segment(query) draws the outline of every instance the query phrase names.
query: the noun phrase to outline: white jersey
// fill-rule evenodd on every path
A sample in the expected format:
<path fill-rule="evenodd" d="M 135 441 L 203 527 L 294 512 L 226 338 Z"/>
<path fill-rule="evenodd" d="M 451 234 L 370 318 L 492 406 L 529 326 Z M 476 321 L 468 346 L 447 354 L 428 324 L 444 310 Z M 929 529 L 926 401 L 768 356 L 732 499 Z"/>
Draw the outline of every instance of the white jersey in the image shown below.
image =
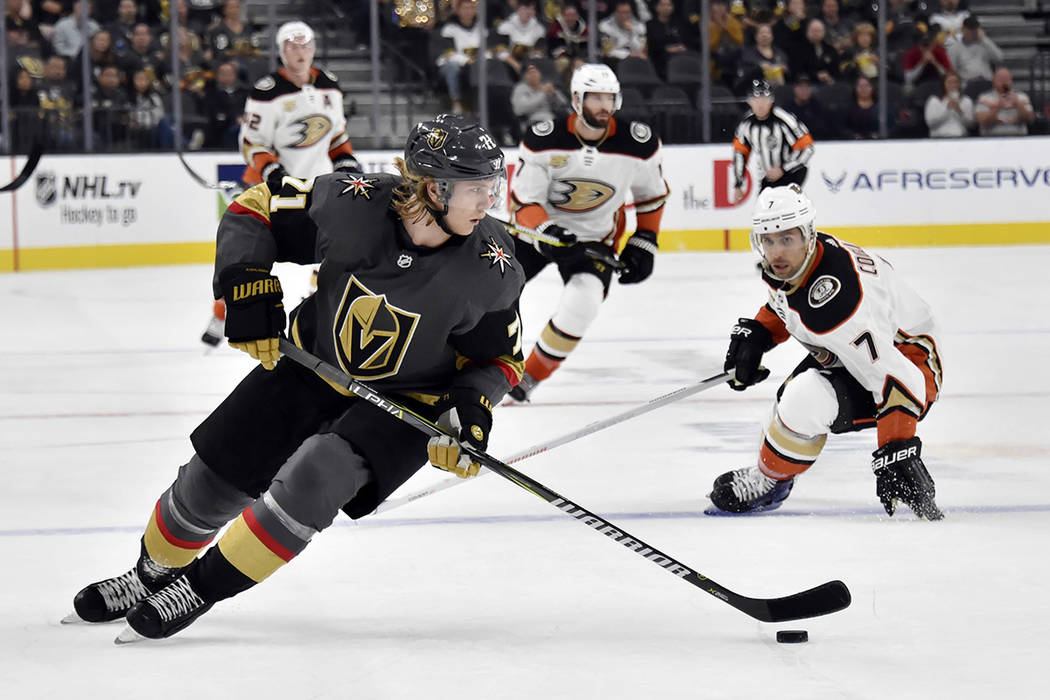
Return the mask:
<path fill-rule="evenodd" d="M 934 397 L 928 395 L 926 379 L 918 365 L 925 364 L 931 371 L 938 391 L 941 383 L 941 367 L 936 340 L 938 335 L 935 320 L 927 303 L 903 281 L 886 261 L 854 245 L 820 232 L 811 269 L 797 286 L 786 288 L 782 282 L 765 275 L 763 279 L 770 287 L 768 304 L 758 315 L 759 320 L 773 331 L 774 341 L 783 342 L 789 334 L 804 345 L 822 366 L 842 366 L 862 385 L 871 392 L 880 411 L 897 407 L 921 417 Z"/>
<path fill-rule="evenodd" d="M 333 172 L 331 151 L 338 150 L 350 153 L 342 95 L 335 76 L 312 67 L 311 81 L 299 88 L 286 78 L 283 69 L 259 79 L 245 105 L 245 116 L 240 133 L 242 155 L 254 177 L 247 173 L 245 179 L 250 182 L 262 180 L 259 173 L 265 164 L 277 160 L 291 176 L 304 179 Z"/>
<path fill-rule="evenodd" d="M 646 229 L 646 215 L 650 213 L 651 228 L 657 232 L 660 211 L 669 193 L 661 168 L 662 158 L 660 140 L 647 125 L 641 122 L 619 123 L 612 119 L 607 137 L 593 145 L 584 144 L 576 135 L 573 128 L 577 115 L 571 115 L 566 118 L 536 123 L 526 133 L 519 150 L 519 162 L 511 184 L 513 203 L 518 212 L 529 205 L 540 205 L 549 219 L 575 234 L 580 241 L 603 241 L 612 245 L 615 237 L 623 231 L 624 217 L 623 209 L 630 195 L 639 219 L 638 229 Z M 529 226 L 531 221 L 521 220 L 522 225 Z"/>

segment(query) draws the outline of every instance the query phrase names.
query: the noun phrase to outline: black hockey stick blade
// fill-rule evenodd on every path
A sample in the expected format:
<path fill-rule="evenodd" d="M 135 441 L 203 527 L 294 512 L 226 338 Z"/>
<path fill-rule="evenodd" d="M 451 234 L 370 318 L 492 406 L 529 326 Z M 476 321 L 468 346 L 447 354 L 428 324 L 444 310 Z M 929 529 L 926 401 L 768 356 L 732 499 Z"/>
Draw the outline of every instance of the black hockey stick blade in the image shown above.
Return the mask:
<path fill-rule="evenodd" d="M 176 153 L 182 165 L 191 178 L 200 185 L 206 188 L 215 190 L 230 191 L 240 187 L 239 183 L 231 181 L 221 181 L 214 183 L 209 181 L 197 173 L 189 164 L 186 160 L 181 150 L 177 150 Z"/>
<path fill-rule="evenodd" d="M 759 599 L 743 596 L 708 578 L 694 569 L 659 550 L 591 511 L 555 492 L 534 479 L 468 443 L 462 443 L 461 449 L 490 470 L 554 506 L 568 515 L 665 570 L 756 619 L 766 622 L 779 622 L 826 615 L 841 610 L 850 604 L 851 598 L 847 588 L 841 581 L 832 581 L 802 592 L 776 599 Z M 279 346 L 282 354 L 396 418 L 433 437 L 450 435 L 434 423 L 395 402 L 332 365 L 316 357 L 285 338 L 281 338 Z"/>
<path fill-rule="evenodd" d="M 16 191 L 29 179 L 36 168 L 41 158 L 43 151 L 42 143 L 38 140 L 33 145 L 28 155 L 26 162 L 21 171 L 14 180 L 0 188 L 0 193 Z"/>
<path fill-rule="evenodd" d="M 740 598 L 736 607 L 751 616 L 764 622 L 777 623 L 816 617 L 840 611 L 848 607 L 852 600 L 849 590 L 842 581 L 834 580 L 804 591 L 780 598 L 768 599 Z"/>

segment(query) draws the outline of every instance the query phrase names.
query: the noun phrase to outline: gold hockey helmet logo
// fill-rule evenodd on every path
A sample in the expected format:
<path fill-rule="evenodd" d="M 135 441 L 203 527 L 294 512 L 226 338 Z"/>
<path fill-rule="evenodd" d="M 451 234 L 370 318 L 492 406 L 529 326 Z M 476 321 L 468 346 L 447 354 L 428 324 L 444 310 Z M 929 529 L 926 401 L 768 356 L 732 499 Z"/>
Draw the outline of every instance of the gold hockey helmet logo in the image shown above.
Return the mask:
<path fill-rule="evenodd" d="M 420 316 L 389 304 L 385 295 L 374 293 L 362 284 L 352 275 L 349 280 L 335 317 L 336 354 L 341 368 L 353 377 L 360 379 L 379 379 L 396 374 L 399 370 Z"/>
<path fill-rule="evenodd" d="M 318 114 L 314 114 L 302 118 L 293 123 L 299 129 L 299 140 L 290 145 L 295 148 L 307 148 L 312 146 L 317 143 L 329 133 L 332 127 L 332 123 L 326 116 Z"/>
<path fill-rule="evenodd" d="M 549 196 L 550 203 L 559 210 L 578 213 L 590 211 L 601 206 L 613 198 L 616 192 L 615 188 L 610 184 L 596 180 L 584 179 L 558 179 L 553 182 L 552 191 Z"/>
<path fill-rule="evenodd" d="M 426 142 L 428 147 L 432 150 L 437 150 L 443 147 L 448 136 L 448 132 L 446 130 L 438 128 L 439 129 L 432 129 L 427 135 Z"/>

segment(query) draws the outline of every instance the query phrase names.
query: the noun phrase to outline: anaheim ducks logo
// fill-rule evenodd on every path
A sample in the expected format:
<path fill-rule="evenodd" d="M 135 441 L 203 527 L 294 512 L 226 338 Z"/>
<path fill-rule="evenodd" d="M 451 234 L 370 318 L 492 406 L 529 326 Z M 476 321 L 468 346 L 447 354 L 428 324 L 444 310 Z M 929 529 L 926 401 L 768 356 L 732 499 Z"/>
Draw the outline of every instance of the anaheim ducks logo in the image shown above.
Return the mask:
<path fill-rule="evenodd" d="M 332 126 L 331 122 L 326 116 L 318 114 L 313 114 L 302 118 L 292 123 L 292 127 L 297 127 L 299 131 L 299 140 L 290 145 L 294 148 L 307 148 L 314 145 L 328 134 Z"/>
<path fill-rule="evenodd" d="M 607 202 L 614 196 L 616 191 L 613 186 L 601 181 L 585 179 L 560 179 L 553 182 L 553 190 L 549 196 L 550 203 L 559 210 L 570 212 L 585 212 L 598 208 Z"/>
<path fill-rule="evenodd" d="M 432 150 L 438 150 L 443 146 L 448 137 L 448 133 L 446 130 L 438 128 L 430 131 L 427 135 L 427 146 Z"/>
<path fill-rule="evenodd" d="M 420 316 L 389 304 L 385 295 L 374 293 L 358 281 L 355 276 L 351 276 L 338 309 L 335 320 L 336 353 L 341 368 L 353 377 L 360 379 L 379 379 L 396 374 L 399 370 Z"/>

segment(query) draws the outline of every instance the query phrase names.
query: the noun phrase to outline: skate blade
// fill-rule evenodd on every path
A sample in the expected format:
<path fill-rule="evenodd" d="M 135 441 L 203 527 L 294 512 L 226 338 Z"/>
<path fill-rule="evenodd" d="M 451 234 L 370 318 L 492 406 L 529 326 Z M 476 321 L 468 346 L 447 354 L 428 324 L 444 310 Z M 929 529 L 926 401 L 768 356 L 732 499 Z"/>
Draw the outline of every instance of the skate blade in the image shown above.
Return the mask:
<path fill-rule="evenodd" d="M 85 621 L 74 611 L 68 614 L 60 620 L 60 624 L 66 625 L 77 624 L 89 624 Z"/>
<path fill-rule="evenodd" d="M 114 644 L 119 645 L 131 644 L 147 640 L 147 638 L 141 635 L 129 626 L 127 626 L 114 640 Z"/>

